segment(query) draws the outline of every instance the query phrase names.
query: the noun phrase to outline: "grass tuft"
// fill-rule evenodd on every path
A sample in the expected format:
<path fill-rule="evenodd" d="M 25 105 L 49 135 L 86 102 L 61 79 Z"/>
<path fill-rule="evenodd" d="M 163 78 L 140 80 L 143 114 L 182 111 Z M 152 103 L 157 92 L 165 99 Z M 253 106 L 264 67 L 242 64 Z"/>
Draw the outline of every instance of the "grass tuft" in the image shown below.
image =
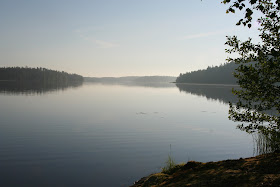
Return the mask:
<path fill-rule="evenodd" d="M 176 164 L 175 161 L 169 153 L 168 158 L 166 162 L 166 164 L 162 169 L 162 173 L 168 174 L 172 173 L 175 168 L 176 168 Z"/>

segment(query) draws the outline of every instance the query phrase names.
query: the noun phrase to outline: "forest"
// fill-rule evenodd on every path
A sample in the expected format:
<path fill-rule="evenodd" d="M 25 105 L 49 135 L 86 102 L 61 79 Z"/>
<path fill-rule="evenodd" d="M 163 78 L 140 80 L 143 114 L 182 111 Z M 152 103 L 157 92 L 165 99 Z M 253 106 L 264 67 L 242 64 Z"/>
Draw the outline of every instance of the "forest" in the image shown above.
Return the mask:
<path fill-rule="evenodd" d="M 233 73 L 238 66 L 238 65 L 232 62 L 233 63 L 228 63 L 222 64 L 219 66 L 211 66 L 213 67 L 208 66 L 208 68 L 203 70 L 199 70 L 185 73 L 186 74 L 180 74 L 178 78 L 177 76 L 176 83 L 193 83 L 212 84 L 237 84 L 237 80 L 233 75 Z"/>
<path fill-rule="evenodd" d="M 61 72 L 44 68 L 39 67 L 35 68 L 25 67 L 1 67 L 0 70 L 0 81 L 4 81 L 25 82 L 35 82 L 45 84 L 66 84 L 74 82 L 83 82 L 83 77 L 80 75 L 74 74 L 70 74 L 63 71 Z"/>

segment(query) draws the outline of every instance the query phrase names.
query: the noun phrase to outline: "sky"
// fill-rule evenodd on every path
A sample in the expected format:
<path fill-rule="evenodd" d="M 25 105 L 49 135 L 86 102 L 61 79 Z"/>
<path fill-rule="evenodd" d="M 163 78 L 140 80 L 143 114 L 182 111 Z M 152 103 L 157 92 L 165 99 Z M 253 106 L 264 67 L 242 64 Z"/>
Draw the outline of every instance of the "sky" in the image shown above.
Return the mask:
<path fill-rule="evenodd" d="M 226 36 L 236 35 L 245 40 L 249 37 L 257 36 L 257 25 L 253 23 L 253 28 L 249 29 L 235 26 L 235 24 L 243 15 L 242 13 L 232 14 L 225 14 L 228 5 L 222 4 L 220 0 L 86 0 L 0 0 L 0 67 L 17 66 L 40 67 L 93 77 L 108 77 L 157 75 L 178 76 L 179 74 L 225 63 L 228 56 L 225 52 Z"/>

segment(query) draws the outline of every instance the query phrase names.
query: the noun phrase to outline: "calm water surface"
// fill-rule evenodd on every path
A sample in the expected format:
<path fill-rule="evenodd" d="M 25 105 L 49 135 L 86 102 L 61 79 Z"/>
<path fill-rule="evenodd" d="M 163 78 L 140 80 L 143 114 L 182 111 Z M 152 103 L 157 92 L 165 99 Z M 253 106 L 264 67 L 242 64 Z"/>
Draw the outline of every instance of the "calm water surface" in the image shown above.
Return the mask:
<path fill-rule="evenodd" d="M 161 85 L 157 87 L 153 85 L 149 87 L 139 86 L 91 84 L 87 83 L 80 87 L 37 94 L 27 93 L 1 92 L 0 98 L 0 186 L 122 186 L 128 186 L 145 175 L 155 172 L 159 172 L 167 159 L 168 153 L 172 155 L 176 162 L 186 162 L 190 160 L 202 161 L 202 162 L 253 156 L 253 141 L 251 136 L 236 129 L 236 123 L 228 120 L 228 105 L 224 103 L 226 93 L 221 91 L 229 88 L 221 86 L 214 88 L 220 97 L 216 98 L 207 93 L 208 88 L 204 86 L 182 89 L 170 84 L 167 88 Z"/>

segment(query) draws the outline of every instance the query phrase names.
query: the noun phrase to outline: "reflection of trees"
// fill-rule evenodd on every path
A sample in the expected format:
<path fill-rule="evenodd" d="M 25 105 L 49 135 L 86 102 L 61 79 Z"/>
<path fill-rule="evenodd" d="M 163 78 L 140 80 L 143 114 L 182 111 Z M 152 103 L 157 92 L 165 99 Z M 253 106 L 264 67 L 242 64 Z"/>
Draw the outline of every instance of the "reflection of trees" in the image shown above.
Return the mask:
<path fill-rule="evenodd" d="M 264 154 L 273 152 L 278 151 L 276 152 L 280 151 L 280 127 L 276 125 L 272 125 L 271 123 L 266 122 L 260 123 L 260 121 L 256 120 L 255 122 L 249 121 L 245 124 L 242 124 L 244 123 L 238 125 L 237 128 L 250 134 L 252 134 L 254 141 L 255 144 L 254 149 L 255 154 L 259 155 L 260 154 Z M 280 116 L 278 115 L 276 110 L 269 110 L 271 111 L 266 111 L 265 115 L 270 116 Z M 253 114 L 257 113 L 256 111 L 255 113 L 251 113 Z"/>
<path fill-rule="evenodd" d="M 276 151 L 280 151 L 280 129 L 277 125 L 273 125 L 264 123 L 260 124 L 258 120 L 258 122 L 249 124 L 246 122 L 237 126 L 237 128 L 250 134 L 252 134 L 255 144 L 255 154 L 261 154 L 268 153 Z M 211 99 L 217 100 L 226 104 L 230 102 L 235 103 L 238 101 L 236 96 L 232 94 L 232 87 L 239 88 L 235 86 L 223 85 L 210 85 L 204 84 L 206 85 L 198 84 L 176 84 L 180 91 L 204 97 L 206 97 L 208 100 Z M 267 116 L 279 116 L 276 110 L 269 110 L 264 113 Z"/>
<path fill-rule="evenodd" d="M 2 67 L 0 70 L 0 93 L 12 94 L 16 94 L 21 93 L 28 94 L 35 93 L 39 94 L 47 92 L 52 91 L 63 89 L 70 87 L 75 87 L 79 86 L 83 84 L 83 77 L 79 75 L 75 74 L 70 74 L 63 71 L 61 72 L 44 68 L 14 67 Z"/>
<path fill-rule="evenodd" d="M 185 83 L 181 84 L 177 84 L 175 85 L 179 88 L 180 92 L 182 91 L 188 93 L 204 97 L 206 97 L 208 100 L 211 99 L 217 100 L 226 104 L 230 102 L 234 103 L 238 101 L 237 100 L 236 96 L 232 94 L 232 88 L 234 87 L 239 88 L 235 85 L 221 85 L 215 84 L 217 85 L 211 84 L 190 84 Z"/>
<path fill-rule="evenodd" d="M 279 130 L 271 129 L 270 130 L 266 129 L 265 130 L 259 131 L 255 133 L 253 133 L 253 137 L 255 145 L 255 154 L 259 155 L 260 154 L 270 153 L 272 152 L 279 151 L 280 145 L 280 134 Z"/>
<path fill-rule="evenodd" d="M 20 81 L 22 82 L 14 81 L 0 81 L 0 95 L 1 93 L 8 94 L 43 94 L 49 92 L 60 90 L 63 90 L 72 87 L 78 87 L 82 85 L 84 83 L 82 82 L 78 82 L 58 83 L 43 83 L 36 81 Z"/>

